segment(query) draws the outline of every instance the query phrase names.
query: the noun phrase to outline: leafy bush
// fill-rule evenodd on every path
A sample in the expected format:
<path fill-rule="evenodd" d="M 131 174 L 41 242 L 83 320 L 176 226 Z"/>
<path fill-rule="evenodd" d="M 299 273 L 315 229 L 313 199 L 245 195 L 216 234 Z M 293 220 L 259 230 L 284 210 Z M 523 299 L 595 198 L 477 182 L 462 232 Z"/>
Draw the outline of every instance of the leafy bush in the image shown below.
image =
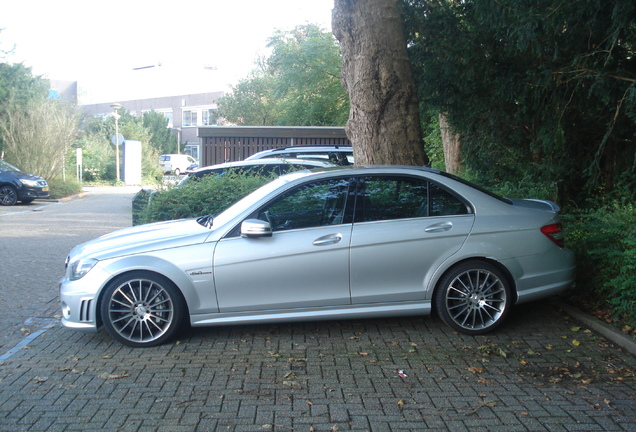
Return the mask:
<path fill-rule="evenodd" d="M 73 178 L 69 178 L 67 175 L 67 180 L 63 181 L 62 179 L 58 178 L 48 181 L 50 189 L 50 194 L 51 198 L 58 199 L 74 195 L 80 193 L 82 189 L 82 185 Z"/>
<path fill-rule="evenodd" d="M 625 323 L 632 327 L 636 327 L 636 208 L 632 205 L 621 205 L 616 203 L 594 210 L 583 211 L 565 217 L 568 234 L 568 247 L 577 254 L 577 277 L 575 297 L 584 301 L 594 308 L 609 308 L 612 317 Z"/>
<path fill-rule="evenodd" d="M 185 218 L 190 218 L 210 214 L 219 214 L 236 202 L 272 179 L 272 177 L 261 177 L 231 173 L 227 173 L 221 176 L 211 176 L 205 177 L 198 181 L 191 181 L 181 186 L 170 186 L 158 191 L 153 194 L 147 207 L 140 210 L 136 216 L 140 223 L 146 223 Z"/>

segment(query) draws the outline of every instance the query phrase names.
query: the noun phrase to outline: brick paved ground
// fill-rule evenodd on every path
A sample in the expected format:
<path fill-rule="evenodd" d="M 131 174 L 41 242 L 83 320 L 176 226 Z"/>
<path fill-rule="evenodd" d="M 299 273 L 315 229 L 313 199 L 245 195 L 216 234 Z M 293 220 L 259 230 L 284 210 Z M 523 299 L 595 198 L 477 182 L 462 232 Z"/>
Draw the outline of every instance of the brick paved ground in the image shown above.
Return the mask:
<path fill-rule="evenodd" d="M 491 336 L 471 337 L 455 334 L 435 318 L 418 318 L 206 328 L 188 331 L 175 343 L 151 349 L 133 349 L 114 343 L 107 334 L 80 334 L 57 326 L 47 331 L 0 366 L 0 430 L 15 431 L 271 431 L 629 431 L 636 430 L 636 359 L 559 313 L 557 306 L 544 306 L 541 312 L 536 304 L 517 308 L 513 317 L 501 330 Z"/>
<path fill-rule="evenodd" d="M 392 431 L 636 431 L 636 359 L 568 317 L 554 304 L 544 302 L 517 307 L 502 328 L 489 336 L 472 337 L 456 334 L 435 318 L 411 318 L 224 327 L 190 330 L 172 343 L 157 348 L 133 349 L 117 344 L 106 333 L 82 334 L 55 325 L 8 356 L 0 364 L 0 431 L 254 431 Z M 35 311 L 26 332 L 34 335 L 59 313 L 54 298 Z"/>

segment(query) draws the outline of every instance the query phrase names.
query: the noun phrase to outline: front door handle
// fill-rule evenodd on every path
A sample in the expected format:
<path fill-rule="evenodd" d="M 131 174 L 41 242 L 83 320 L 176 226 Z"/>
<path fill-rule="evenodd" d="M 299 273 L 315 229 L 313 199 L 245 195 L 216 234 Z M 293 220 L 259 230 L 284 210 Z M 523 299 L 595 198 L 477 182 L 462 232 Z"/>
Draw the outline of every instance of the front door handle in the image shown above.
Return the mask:
<path fill-rule="evenodd" d="M 337 233 L 339 234 L 332 234 L 321 237 L 315 240 L 314 239 L 313 245 L 317 246 L 321 246 L 335 244 L 339 243 L 342 239 L 342 234 Z"/>
<path fill-rule="evenodd" d="M 425 232 L 430 233 L 436 233 L 448 231 L 454 226 L 451 222 L 441 222 L 443 223 L 439 223 L 431 225 L 425 229 Z"/>

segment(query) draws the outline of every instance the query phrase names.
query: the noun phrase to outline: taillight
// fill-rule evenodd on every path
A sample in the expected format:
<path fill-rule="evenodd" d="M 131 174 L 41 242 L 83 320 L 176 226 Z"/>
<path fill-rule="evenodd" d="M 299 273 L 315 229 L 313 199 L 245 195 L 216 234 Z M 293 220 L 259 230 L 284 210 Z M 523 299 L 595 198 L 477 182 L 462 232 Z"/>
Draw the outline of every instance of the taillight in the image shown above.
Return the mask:
<path fill-rule="evenodd" d="M 549 238 L 553 242 L 558 246 L 562 248 L 564 247 L 564 235 L 561 224 L 557 223 L 558 224 L 552 224 L 541 227 L 541 232 Z"/>

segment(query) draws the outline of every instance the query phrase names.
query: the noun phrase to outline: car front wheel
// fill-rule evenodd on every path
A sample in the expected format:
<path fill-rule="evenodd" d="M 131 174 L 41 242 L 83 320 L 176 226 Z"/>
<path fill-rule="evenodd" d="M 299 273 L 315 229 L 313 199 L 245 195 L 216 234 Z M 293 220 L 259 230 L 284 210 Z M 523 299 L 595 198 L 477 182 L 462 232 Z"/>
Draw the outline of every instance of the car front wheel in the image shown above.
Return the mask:
<path fill-rule="evenodd" d="M 0 205 L 10 206 L 16 204 L 17 200 L 17 193 L 16 189 L 12 186 L 8 185 L 3 185 L 5 186 L 0 186 Z"/>
<path fill-rule="evenodd" d="M 149 272 L 140 271 L 126 274 L 115 279 L 107 286 L 101 305 L 101 317 L 105 328 L 112 337 L 123 344 L 134 347 L 148 347 L 160 345 L 175 335 L 182 323 L 184 316 L 185 305 L 180 293 L 174 284 L 162 276 Z"/>
<path fill-rule="evenodd" d="M 442 320 L 452 328 L 462 333 L 476 335 L 487 333 L 499 326 L 506 316 L 511 305 L 511 292 L 508 282 L 500 270 L 492 264 L 479 261 L 471 261 L 462 264 L 451 270 L 441 281 L 436 294 L 435 305 L 437 311 Z"/>

